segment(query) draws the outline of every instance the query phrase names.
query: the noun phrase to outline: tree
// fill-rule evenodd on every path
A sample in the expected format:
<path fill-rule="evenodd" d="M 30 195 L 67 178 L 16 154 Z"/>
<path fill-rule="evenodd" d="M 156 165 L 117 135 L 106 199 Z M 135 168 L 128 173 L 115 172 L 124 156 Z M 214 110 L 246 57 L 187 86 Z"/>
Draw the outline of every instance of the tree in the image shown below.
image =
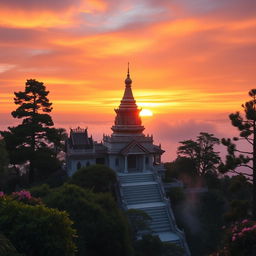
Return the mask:
<path fill-rule="evenodd" d="M 178 245 L 172 243 L 162 242 L 158 236 L 154 236 L 150 234 L 142 235 L 142 239 L 136 241 L 135 246 L 135 256 L 183 256 L 184 254 L 184 249 Z"/>
<path fill-rule="evenodd" d="M 232 226 L 226 230 L 225 234 L 226 238 L 224 244 L 224 248 L 223 248 L 217 252 L 210 255 L 211 256 L 252 256 L 256 255 L 256 222 L 254 221 L 250 221 L 247 219 L 242 220 L 244 221 L 238 222 L 237 222 Z"/>
<path fill-rule="evenodd" d="M 59 139 L 62 133 L 57 129 L 53 128 L 54 124 L 50 115 L 49 114 L 52 110 L 52 105 L 47 97 L 49 93 L 43 83 L 32 79 L 31 79 L 26 82 L 24 91 L 15 92 L 14 103 L 19 107 L 11 113 L 14 118 L 22 119 L 22 123 L 14 127 L 8 127 L 8 131 L 1 132 L 1 134 L 4 138 L 6 143 L 6 147 L 9 153 L 10 159 L 10 163 L 14 165 L 29 164 L 29 180 L 31 184 L 35 178 L 35 170 L 46 171 L 44 170 L 51 167 L 58 168 L 59 164 L 56 158 L 57 153 L 54 149 L 58 148 L 60 143 Z M 50 163 L 46 166 L 41 166 L 40 159 L 44 159 L 43 163 Z"/>
<path fill-rule="evenodd" d="M 9 256 L 24 256 L 20 254 L 19 254 L 16 249 L 12 244 L 5 236 L 0 233 L 0 255 Z"/>
<path fill-rule="evenodd" d="M 46 195 L 42 200 L 47 206 L 68 212 L 71 218 L 74 222 L 74 226 L 77 231 L 78 237 L 77 236 L 78 255 L 81 256 L 86 255 L 90 256 L 105 255 L 110 255 L 117 256 L 121 255 L 126 256 L 130 255 L 131 243 L 128 231 L 128 223 L 117 206 L 112 197 L 108 194 L 101 193 L 97 194 L 93 193 L 92 191 L 86 190 L 73 184 L 64 184 L 63 186 L 50 190 L 47 195 L 47 188 L 41 188 Z"/>
<path fill-rule="evenodd" d="M 143 232 L 150 233 L 151 233 L 150 222 L 151 224 L 152 219 L 145 211 L 138 209 L 128 209 L 126 212 L 127 215 L 130 221 L 130 225 L 132 230 L 133 238 L 135 240 L 137 239 L 140 232 L 143 233 Z"/>
<path fill-rule="evenodd" d="M 24 203 L 23 198 L 19 197 L 15 201 L 14 197 L 2 195 L 0 198 L 0 229 L 3 235 L 11 242 L 18 252 L 23 253 L 27 256 L 32 256 L 36 255 L 40 256 L 44 256 L 48 255 L 53 256 L 74 256 L 76 247 L 74 243 L 75 231 L 72 227 L 73 222 L 69 218 L 67 213 L 54 209 L 48 208 L 41 204 L 31 205 L 30 202 Z"/>
<path fill-rule="evenodd" d="M 72 177 L 70 183 L 75 184 L 83 188 L 90 189 L 97 193 L 100 192 L 104 193 L 107 192 L 113 192 L 114 186 L 116 182 L 116 175 L 114 171 L 104 165 L 100 165 L 98 164 L 96 165 L 92 165 L 88 167 L 84 167 L 75 172 Z"/>
<path fill-rule="evenodd" d="M 6 170 L 8 166 L 9 162 L 8 152 L 7 151 L 5 147 L 5 143 L 3 139 L 0 139 L 0 175 L 4 173 Z"/>
<path fill-rule="evenodd" d="M 228 152 L 225 163 L 221 164 L 220 169 L 222 173 L 230 172 L 245 176 L 249 180 L 253 183 L 252 202 L 252 214 L 254 219 L 256 219 L 256 89 L 249 90 L 249 96 L 252 98 L 244 104 L 242 106 L 245 115 L 242 115 L 238 112 L 230 114 L 229 117 L 233 126 L 239 130 L 239 137 L 234 137 L 233 140 L 222 138 L 222 144 L 226 146 Z M 246 151 L 240 150 L 237 147 L 235 143 L 237 141 L 245 141 L 249 144 L 250 150 Z M 249 170 L 249 173 L 244 171 L 240 171 L 239 167 L 245 168 Z"/>
<path fill-rule="evenodd" d="M 189 158 L 194 162 L 197 173 L 199 176 L 203 176 L 208 172 L 215 172 L 220 161 L 219 153 L 214 151 L 214 146 L 219 144 L 220 142 L 218 138 L 214 137 L 214 135 L 212 134 L 207 133 L 203 132 L 200 132 L 200 135 L 196 137 L 198 138 L 195 140 L 187 140 L 179 142 L 183 145 L 178 147 L 178 152 L 177 150 L 178 157 L 185 157 Z"/>
<path fill-rule="evenodd" d="M 169 163 L 165 163 L 166 172 L 165 173 L 165 182 L 171 182 L 176 180 L 177 179 L 182 180 L 183 184 L 186 186 L 191 187 L 197 185 L 198 178 L 197 171 L 194 161 L 189 158 L 185 157 L 182 157 L 178 156 L 174 161 Z"/>

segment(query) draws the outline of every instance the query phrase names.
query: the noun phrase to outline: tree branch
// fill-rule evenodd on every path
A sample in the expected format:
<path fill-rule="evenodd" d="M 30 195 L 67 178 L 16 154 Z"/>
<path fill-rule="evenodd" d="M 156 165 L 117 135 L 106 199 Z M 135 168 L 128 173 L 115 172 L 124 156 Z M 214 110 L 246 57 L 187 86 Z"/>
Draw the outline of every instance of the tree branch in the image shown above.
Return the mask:
<path fill-rule="evenodd" d="M 244 138 L 248 141 L 246 142 L 251 143 L 249 144 L 253 145 L 252 139 L 251 139 L 247 137 Z"/>
<path fill-rule="evenodd" d="M 247 176 L 251 177 L 254 175 L 250 174 L 244 173 L 233 170 L 230 171 L 232 172 L 239 175 Z M 247 179 L 251 181 L 253 180 L 247 177 L 244 177 Z"/>
<path fill-rule="evenodd" d="M 254 169 L 250 166 L 245 164 L 243 164 L 239 166 L 246 167 L 247 167 L 251 169 L 252 170 Z M 252 175 L 251 174 L 251 176 L 252 176 Z"/>
<path fill-rule="evenodd" d="M 253 152 L 249 152 L 243 151 L 236 149 L 235 150 L 235 151 L 240 153 L 247 154 L 251 154 L 252 156 Z"/>

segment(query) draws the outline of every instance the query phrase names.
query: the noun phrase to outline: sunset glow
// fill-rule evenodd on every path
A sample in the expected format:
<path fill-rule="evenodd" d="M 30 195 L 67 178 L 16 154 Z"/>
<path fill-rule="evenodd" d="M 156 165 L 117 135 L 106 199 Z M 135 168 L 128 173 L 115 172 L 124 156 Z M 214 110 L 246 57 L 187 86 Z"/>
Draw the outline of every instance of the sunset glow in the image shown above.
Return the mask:
<path fill-rule="evenodd" d="M 151 110 L 147 109 L 142 109 L 141 113 L 140 111 L 140 116 L 152 116 L 153 114 L 153 112 Z"/>
<path fill-rule="evenodd" d="M 179 130 L 185 139 L 198 133 L 203 129 L 224 136 L 227 129 L 219 128 L 228 125 L 228 114 L 240 109 L 241 104 L 246 101 L 248 91 L 256 86 L 256 20 L 255 16 L 256 2 L 252 0 L 219 1 L 185 0 L 173 1 L 123 0 L 118 2 L 111 0 L 75 0 L 35 1 L 31 0 L 17 1 L 0 1 L 0 47 L 1 51 L 0 66 L 0 127 L 5 129 L 16 121 L 9 115 L 16 107 L 13 103 L 13 92 L 23 90 L 26 79 L 32 78 L 44 82 L 50 92 L 49 98 L 53 105 L 53 116 L 56 125 L 68 128 L 79 125 L 89 128 L 90 133 L 95 134 L 95 140 L 101 139 L 103 133 L 111 133 L 110 128 L 114 121 L 115 114 L 114 110 L 120 103 L 123 93 L 128 60 L 130 64 L 130 71 L 134 96 L 139 107 L 143 109 L 142 116 L 152 116 L 143 120 L 147 132 L 154 133 L 156 142 L 161 142 L 168 158 L 175 153 L 175 145 L 181 136 L 174 136 L 177 127 L 182 126 Z M 194 123 L 195 131 L 191 132 L 191 119 Z M 164 127 L 170 130 L 157 133 Z"/>

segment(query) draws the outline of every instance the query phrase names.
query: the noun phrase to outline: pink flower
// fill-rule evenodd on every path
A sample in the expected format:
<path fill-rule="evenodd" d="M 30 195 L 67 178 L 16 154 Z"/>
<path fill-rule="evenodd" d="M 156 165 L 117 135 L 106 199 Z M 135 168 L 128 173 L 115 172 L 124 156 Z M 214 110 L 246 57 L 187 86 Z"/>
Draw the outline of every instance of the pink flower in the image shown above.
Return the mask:
<path fill-rule="evenodd" d="M 0 191 L 0 197 L 3 197 L 4 196 L 4 192 Z"/>
<path fill-rule="evenodd" d="M 12 194 L 13 196 L 17 196 L 18 198 L 18 200 L 27 199 L 31 199 L 32 197 L 29 191 L 23 190 L 22 190 L 18 192 L 13 192 Z"/>
<path fill-rule="evenodd" d="M 238 237 L 241 237 L 243 234 L 243 232 L 239 232 L 238 235 Z"/>
<path fill-rule="evenodd" d="M 245 224 L 249 222 L 249 221 L 250 220 L 246 219 L 242 221 L 242 224 Z"/>

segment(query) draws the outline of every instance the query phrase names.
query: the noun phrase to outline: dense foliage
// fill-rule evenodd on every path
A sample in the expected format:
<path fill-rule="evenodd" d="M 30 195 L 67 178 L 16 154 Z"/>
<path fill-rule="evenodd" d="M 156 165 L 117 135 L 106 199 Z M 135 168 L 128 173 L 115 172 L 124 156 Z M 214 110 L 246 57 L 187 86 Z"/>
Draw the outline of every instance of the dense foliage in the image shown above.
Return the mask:
<path fill-rule="evenodd" d="M 174 244 L 166 243 L 161 242 L 161 241 L 158 236 L 155 236 L 148 234 L 141 237 L 143 238 L 135 242 L 135 256 L 183 256 L 184 254 L 184 250 L 180 247 Z"/>
<path fill-rule="evenodd" d="M 75 246 L 74 241 L 75 232 L 72 227 L 72 222 L 69 218 L 66 212 L 62 212 L 58 210 L 48 208 L 41 204 L 35 204 L 35 202 L 30 203 L 31 196 L 28 191 L 24 191 L 12 196 L 7 196 L 2 193 L 0 195 L 0 230 L 10 241 L 19 252 L 23 253 L 27 256 L 32 256 L 36 255 L 41 256 L 70 256 L 75 255 Z"/>
<path fill-rule="evenodd" d="M 220 169 L 222 173 L 231 172 L 242 175 L 252 182 L 253 186 L 252 199 L 252 214 L 254 219 L 256 219 L 256 89 L 249 90 L 249 95 L 251 99 L 242 105 L 244 112 L 244 116 L 237 112 L 229 115 L 232 125 L 238 129 L 239 133 L 239 137 L 234 137 L 233 140 L 229 139 L 222 139 L 222 143 L 227 147 L 228 153 L 225 164 L 222 164 Z M 245 141 L 249 144 L 250 150 L 247 151 L 239 150 L 235 142 L 240 140 Z M 238 168 L 243 167 L 242 171 Z"/>
<path fill-rule="evenodd" d="M 218 166 L 220 162 L 220 158 L 218 152 L 214 151 L 214 146 L 219 144 L 220 143 L 218 138 L 217 138 L 213 136 L 215 135 L 203 132 L 200 132 L 200 135 L 196 137 L 198 138 L 196 140 L 192 140 L 192 139 L 180 142 L 182 145 L 178 147 L 178 151 L 177 152 L 178 156 L 190 158 L 194 163 L 194 165 L 198 175 L 202 176 L 206 174 L 208 172 L 216 172 Z"/>
<path fill-rule="evenodd" d="M 19 107 L 11 113 L 14 118 L 22 119 L 22 123 L 14 127 L 8 127 L 8 131 L 2 131 L 1 134 L 4 138 L 10 159 L 10 163 L 14 165 L 29 164 L 29 179 L 30 183 L 34 182 L 36 174 L 45 177 L 60 167 L 60 164 L 57 158 L 57 151 L 55 151 L 61 147 L 61 139 L 63 136 L 63 129 L 57 129 L 53 128 L 53 122 L 51 117 L 49 114 L 52 110 L 51 104 L 47 98 L 49 91 L 46 91 L 44 84 L 33 79 L 31 79 L 26 82 L 24 91 L 15 92 L 14 103 Z"/>
<path fill-rule="evenodd" d="M 18 253 L 16 249 L 13 245 L 4 235 L 0 233 L 0 255 L 3 256 L 25 256 L 23 255 Z"/>
<path fill-rule="evenodd" d="M 72 177 L 70 183 L 75 184 L 83 188 L 90 189 L 94 192 L 98 193 L 99 192 L 105 193 L 106 192 L 113 192 L 114 186 L 116 182 L 116 176 L 115 172 L 111 169 L 104 165 L 92 165 L 88 167 L 84 167 L 75 172 Z"/>
<path fill-rule="evenodd" d="M 256 254 L 256 223 L 255 221 L 251 221 L 247 219 L 242 220 L 244 221 L 238 222 L 237 222 L 226 230 L 226 235 L 224 244 L 222 249 L 215 253 L 211 254 L 211 256 L 255 256 Z"/>
<path fill-rule="evenodd" d="M 125 218 L 117 207 L 111 196 L 108 194 L 95 194 L 91 191 L 85 190 L 73 184 L 66 184 L 58 188 L 51 189 L 48 194 L 46 193 L 47 188 L 42 188 L 42 190 L 46 189 L 44 194 L 47 194 L 43 199 L 47 206 L 67 211 L 74 222 L 74 227 L 76 228 L 78 236 L 77 239 L 78 251 L 78 255 L 86 255 L 90 256 L 103 255 L 111 255 L 115 256 L 124 255 L 122 256 L 130 255 L 131 251 L 131 245 L 127 222 Z"/>

